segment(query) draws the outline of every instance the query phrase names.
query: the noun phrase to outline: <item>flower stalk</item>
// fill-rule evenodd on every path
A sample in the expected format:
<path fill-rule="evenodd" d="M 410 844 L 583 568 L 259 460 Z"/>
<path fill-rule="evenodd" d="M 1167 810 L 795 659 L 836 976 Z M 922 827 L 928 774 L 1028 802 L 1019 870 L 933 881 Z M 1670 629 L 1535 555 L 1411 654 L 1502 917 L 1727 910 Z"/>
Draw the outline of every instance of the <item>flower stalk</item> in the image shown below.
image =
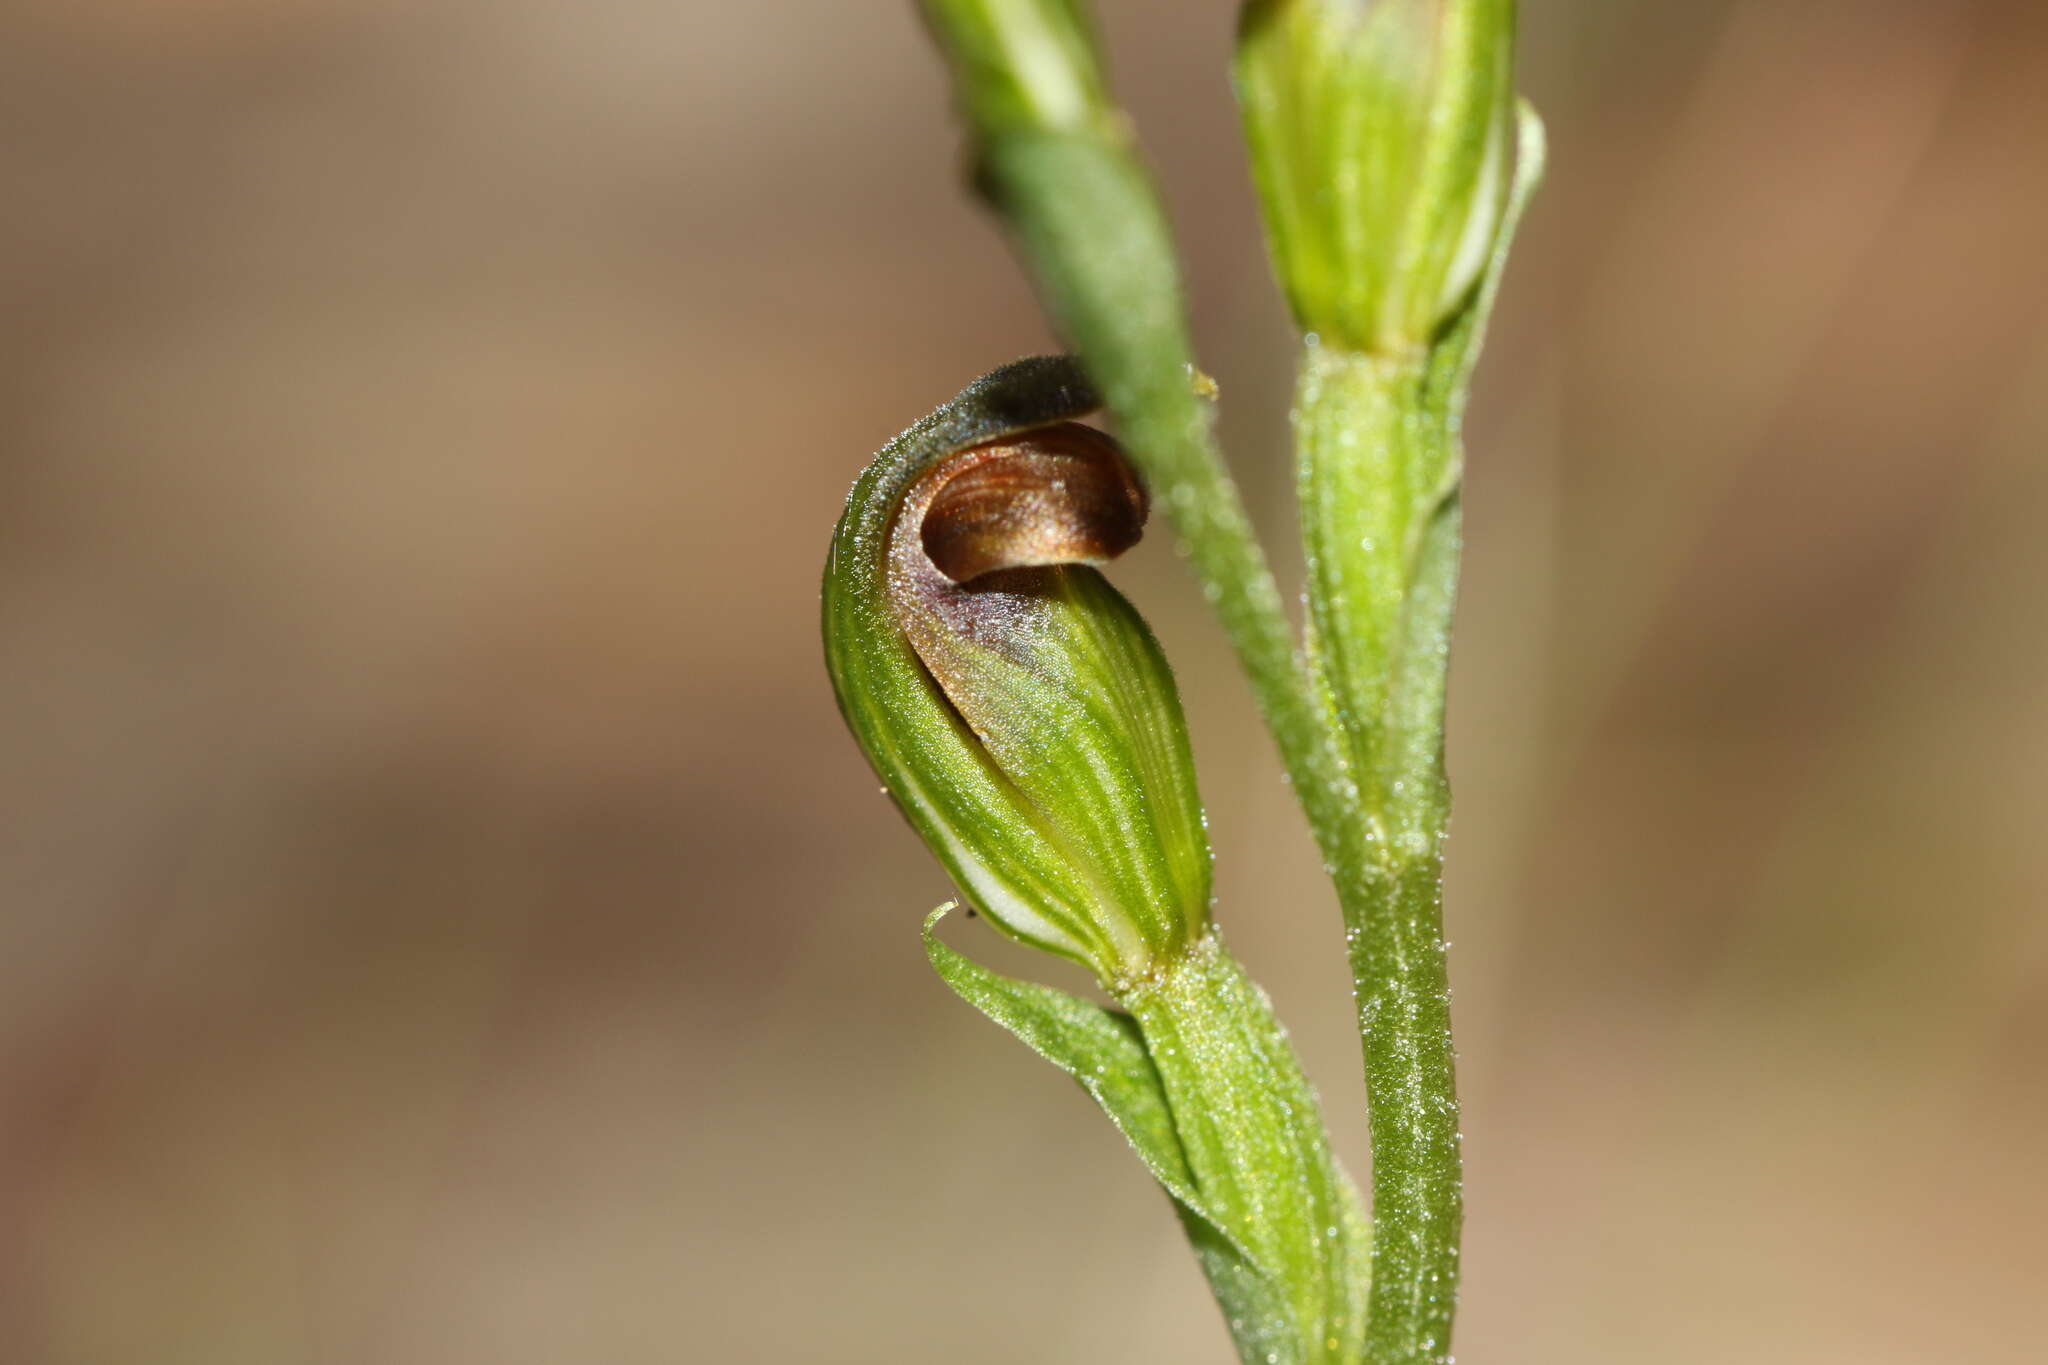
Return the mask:
<path fill-rule="evenodd" d="M 1358 1009 L 1374 1147 L 1370 1239 L 1313 1116 L 1313 1099 L 1264 1000 L 1184 901 L 1188 872 L 1117 816 L 1058 813 L 1082 762 L 1046 769 L 1033 755 L 1085 749 L 1031 685 L 957 686 L 949 649 L 985 668 L 967 630 L 926 641 L 912 614 L 889 649 L 831 645 L 842 707 L 913 823 L 997 928 L 1094 967 L 1120 1011 L 983 972 L 927 934 L 933 962 L 956 990 L 1073 1076 L 1098 1099 L 1174 1199 L 1247 1361 L 1441 1365 L 1449 1360 L 1462 1206 L 1457 1099 L 1442 924 L 1442 875 L 1450 802 L 1443 761 L 1445 692 L 1460 547 L 1461 423 L 1467 389 L 1519 213 L 1541 174 L 1541 125 L 1513 99 L 1514 0 L 1247 0 L 1234 72 L 1274 267 L 1303 335 L 1295 418 L 1298 491 L 1308 570 L 1307 648 L 1298 650 L 1275 583 L 1214 440 L 1207 385 L 1195 369 L 1172 238 L 1078 0 L 921 0 L 954 74 L 979 188 L 1008 228 L 1079 368 L 982 382 L 877 459 L 884 471 L 929 442 L 999 436 L 1072 418 L 1083 390 L 1099 391 L 1145 484 L 1165 509 L 1241 660 L 1339 894 Z M 902 716 L 965 727 L 973 752 L 1029 810 L 965 800 L 976 786 L 918 776 L 920 752 L 889 735 Z M 871 543 L 858 487 L 827 582 L 828 641 L 839 612 L 863 635 L 892 628 L 832 588 Z M 944 702 L 927 713 L 863 700 L 875 684 L 937 686 Z M 1136 705 L 1102 730 L 1111 749 L 1155 728 L 1160 708 Z M 987 821 L 1008 818 L 1023 832 L 979 853 Z M 1087 672 L 1083 649 L 1032 653 Z M 1090 598 L 1083 614 L 1118 620 L 1118 607 Z M 1044 676 L 1011 650 L 1016 677 Z M 1167 798 L 1163 826 L 1185 824 Z"/>

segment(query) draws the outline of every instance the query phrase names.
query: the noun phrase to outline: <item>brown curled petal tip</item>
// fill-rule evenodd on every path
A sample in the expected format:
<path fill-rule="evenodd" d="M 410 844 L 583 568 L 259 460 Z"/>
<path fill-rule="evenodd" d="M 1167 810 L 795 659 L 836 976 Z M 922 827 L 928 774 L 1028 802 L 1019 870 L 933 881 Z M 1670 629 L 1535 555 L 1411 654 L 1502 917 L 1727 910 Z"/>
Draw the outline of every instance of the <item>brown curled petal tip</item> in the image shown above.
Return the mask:
<path fill-rule="evenodd" d="M 956 584 L 1001 570 L 1075 563 L 1100 564 L 1115 558 L 1139 542 L 1148 512 L 1148 498 L 1117 443 L 1105 433 L 1077 423 L 1060 423 L 963 450 L 934 472 L 920 529 L 923 550 L 935 569 Z"/>

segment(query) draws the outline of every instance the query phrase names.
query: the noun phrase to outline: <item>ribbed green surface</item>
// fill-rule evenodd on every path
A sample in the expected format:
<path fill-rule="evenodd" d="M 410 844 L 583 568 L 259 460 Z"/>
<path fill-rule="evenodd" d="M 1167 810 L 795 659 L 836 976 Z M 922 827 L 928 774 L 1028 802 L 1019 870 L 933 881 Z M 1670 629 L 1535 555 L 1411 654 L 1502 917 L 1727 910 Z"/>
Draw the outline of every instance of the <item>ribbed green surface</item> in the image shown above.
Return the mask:
<path fill-rule="evenodd" d="M 1465 304 L 1484 271 L 1507 203 L 1512 139 L 1514 0 L 1253 0 L 1243 10 L 1235 68 L 1236 86 L 1276 271 L 1302 328 L 1341 348 L 1385 355 L 1415 354 Z"/>
<path fill-rule="evenodd" d="M 927 614 L 915 596 L 891 591 L 891 539 L 906 493 L 920 478 L 963 448 L 1085 414 L 1096 398 L 1069 360 L 1046 358 L 1012 364 L 985 378 L 884 447 L 855 486 L 835 536 L 822 590 L 826 659 L 845 720 L 898 804 L 973 904 L 1012 936 L 1086 964 L 1107 982 L 1142 973 L 1204 931 L 1210 888 L 1210 857 L 1185 726 L 1170 671 L 1145 623 L 1096 570 L 1081 565 L 1032 569 L 1005 585 L 964 593 L 959 617 Z"/>
<path fill-rule="evenodd" d="M 975 964 L 937 939 L 935 914 L 927 923 L 926 942 L 933 965 L 957 993 L 1079 1082 L 1115 1123 L 1175 1203 L 1246 1365 L 1348 1365 L 1361 1359 L 1366 1309 L 1365 1269 L 1369 1240 L 1359 1195 L 1330 1154 L 1316 1099 L 1266 998 L 1213 935 L 1122 996 L 1123 1011 L 1111 1011 L 1055 989 L 1004 978 Z"/>

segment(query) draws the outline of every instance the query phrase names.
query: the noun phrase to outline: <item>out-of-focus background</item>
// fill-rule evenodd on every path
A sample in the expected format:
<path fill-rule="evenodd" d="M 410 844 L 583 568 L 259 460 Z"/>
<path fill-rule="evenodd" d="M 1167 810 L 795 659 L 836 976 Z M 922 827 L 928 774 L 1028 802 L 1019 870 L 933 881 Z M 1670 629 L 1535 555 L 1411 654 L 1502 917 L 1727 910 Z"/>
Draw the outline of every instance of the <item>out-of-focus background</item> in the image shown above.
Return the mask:
<path fill-rule="evenodd" d="M 950 997 L 923 964 L 916 924 L 949 889 L 886 804 L 836 720 L 815 644 L 815 576 L 846 486 L 874 446 L 980 371 L 1049 342 L 998 234 L 963 194 L 945 89 L 907 4 L 799 0 L 14 0 L 0 24 L 0 1357 L 23 1365 L 1227 1361 L 1224 1336 L 1165 1205 L 1078 1091 Z M 1524 9 L 1526 84 L 1550 118 L 1556 167 L 1522 242 L 1477 398 L 1451 749 L 1460 802 L 1450 894 L 1472 1199 L 1459 1357 L 1475 1363 L 2035 1360 L 2048 1319 L 2048 857 L 2048 536 L 2048 10 L 2030 0 L 1534 0 Z M 1284 543 L 1289 335 L 1263 262 L 1223 71 L 1234 5 L 1105 2 L 1121 86 L 1162 174 L 1189 261 L 1196 322 L 1246 492 Z M 1162 534 L 1118 570 L 1180 667 L 1218 845 L 1224 921 L 1291 1021 L 1352 1163 L 1364 1166 L 1361 1099 L 1333 906 L 1228 654 Z M 1008 968 L 1035 968 L 966 923 L 954 938 Z"/>

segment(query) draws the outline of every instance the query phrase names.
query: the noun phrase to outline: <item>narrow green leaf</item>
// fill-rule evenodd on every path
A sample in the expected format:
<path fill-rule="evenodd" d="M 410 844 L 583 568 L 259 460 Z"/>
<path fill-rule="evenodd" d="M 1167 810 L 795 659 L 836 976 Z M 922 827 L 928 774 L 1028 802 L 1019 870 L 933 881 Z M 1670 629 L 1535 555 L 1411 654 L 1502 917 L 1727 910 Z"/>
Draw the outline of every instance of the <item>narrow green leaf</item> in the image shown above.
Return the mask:
<path fill-rule="evenodd" d="M 1294 1326 L 1293 1351 L 1309 1365 L 1349 1365 L 1359 1359 L 1366 1329 L 1370 1236 L 1359 1193 L 1332 1157 L 1317 1099 L 1268 1000 L 1215 933 L 1121 1000 L 1137 1022 L 1167 1095 L 1186 1160 L 1212 1215 L 1271 1273 L 1290 1305 Z"/>
<path fill-rule="evenodd" d="M 1172 1201 L 1247 1365 L 1350 1365 L 1357 1361 L 1365 1327 L 1367 1228 L 1358 1193 L 1333 1160 L 1314 1096 L 1265 997 L 1213 936 L 1128 995 L 1129 1013 L 1109 1010 L 1050 987 L 997 976 L 945 945 L 934 932 L 944 909 L 927 919 L 924 942 L 934 967 L 956 993 L 1078 1082 L 1111 1118 Z"/>
<path fill-rule="evenodd" d="M 1301 1365 L 1297 1337 L 1286 1294 L 1270 1272 L 1257 1263 L 1212 1214 L 1195 1187 L 1163 1083 L 1132 1015 L 1107 1009 L 1052 987 L 1007 978 L 982 967 L 940 941 L 935 928 L 951 907 L 943 907 L 928 917 L 924 929 L 925 948 L 935 970 L 957 995 L 1075 1080 L 1108 1116 L 1175 1205 L 1185 1231 L 1246 1361 L 1274 1360 Z"/>

